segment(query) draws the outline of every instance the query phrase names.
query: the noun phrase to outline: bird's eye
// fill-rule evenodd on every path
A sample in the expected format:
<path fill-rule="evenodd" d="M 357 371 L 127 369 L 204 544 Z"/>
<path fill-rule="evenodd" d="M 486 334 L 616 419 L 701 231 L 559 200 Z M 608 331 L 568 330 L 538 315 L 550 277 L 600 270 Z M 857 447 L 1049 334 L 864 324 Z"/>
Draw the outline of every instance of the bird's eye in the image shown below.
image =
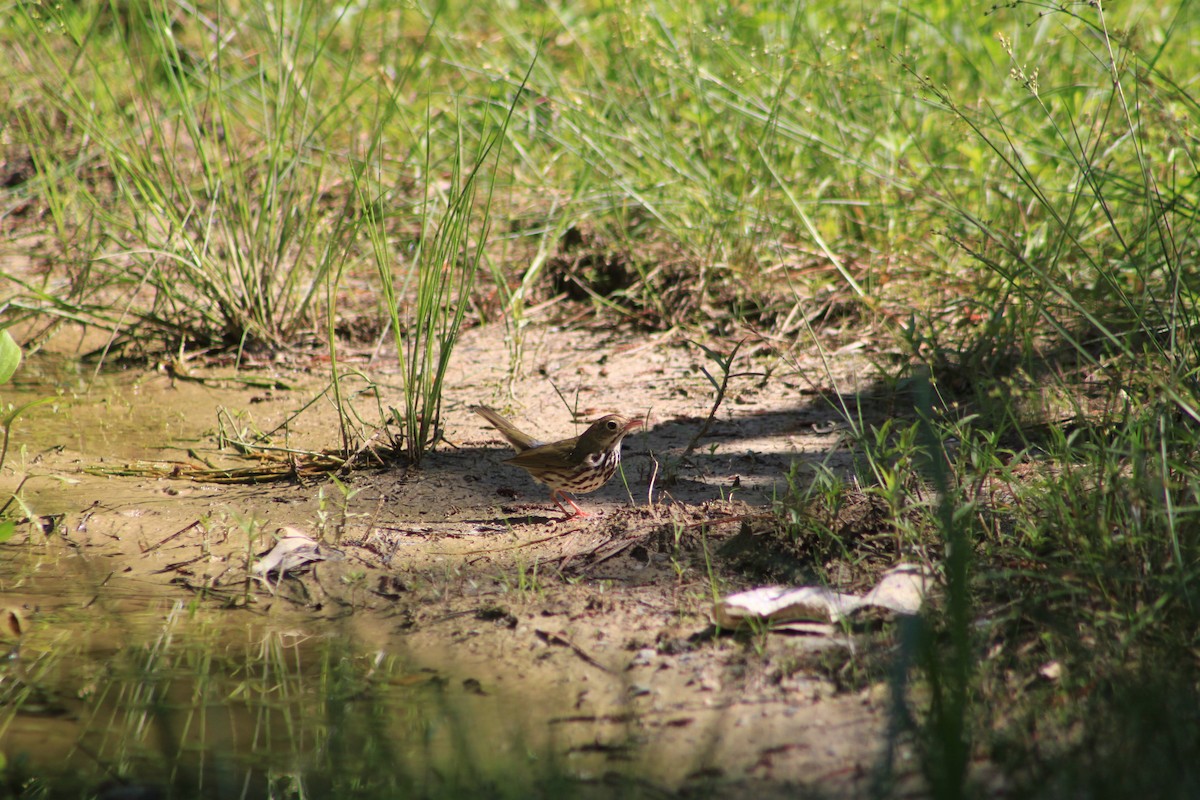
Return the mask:
<path fill-rule="evenodd" d="M 615 431 L 619 427 L 617 422 L 614 420 L 609 420 L 607 423 L 607 428 L 612 431 Z"/>

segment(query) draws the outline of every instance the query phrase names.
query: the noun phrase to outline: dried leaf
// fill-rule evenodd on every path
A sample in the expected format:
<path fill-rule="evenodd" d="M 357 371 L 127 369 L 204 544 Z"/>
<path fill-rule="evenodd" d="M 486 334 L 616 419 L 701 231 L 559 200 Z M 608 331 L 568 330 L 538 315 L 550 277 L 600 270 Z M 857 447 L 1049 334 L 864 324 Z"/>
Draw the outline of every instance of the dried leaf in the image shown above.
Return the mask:
<path fill-rule="evenodd" d="M 343 560 L 344 554 L 340 550 L 322 545 L 303 532 L 291 527 L 283 527 L 278 530 L 282 535 L 275 547 L 255 564 L 252 571 L 256 574 L 265 576 L 273 572 L 282 574 L 316 561 L 329 560 Z"/>
<path fill-rule="evenodd" d="M 910 564 L 902 564 L 891 569 L 875 588 L 863 596 L 839 592 L 820 586 L 786 587 L 776 586 L 764 587 L 727 596 L 713 605 L 713 620 L 722 627 L 737 628 L 754 621 L 774 625 L 790 623 L 789 629 L 823 634 L 829 626 L 866 609 L 881 608 L 898 614 L 911 615 L 918 613 L 930 585 L 930 578 L 920 567 Z"/>

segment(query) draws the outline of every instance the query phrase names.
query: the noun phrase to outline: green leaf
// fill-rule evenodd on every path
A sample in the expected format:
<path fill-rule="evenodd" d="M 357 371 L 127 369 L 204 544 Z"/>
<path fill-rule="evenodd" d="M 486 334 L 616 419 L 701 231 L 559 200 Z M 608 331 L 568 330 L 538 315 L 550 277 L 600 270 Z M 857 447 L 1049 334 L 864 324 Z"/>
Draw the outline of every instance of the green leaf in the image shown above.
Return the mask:
<path fill-rule="evenodd" d="M 15 521 L 11 520 L 0 522 L 0 543 L 3 543 L 7 541 L 14 535 L 16 528 Z"/>
<path fill-rule="evenodd" d="M 7 330 L 0 330 L 0 383 L 7 382 L 15 372 L 21 362 L 21 350 Z"/>

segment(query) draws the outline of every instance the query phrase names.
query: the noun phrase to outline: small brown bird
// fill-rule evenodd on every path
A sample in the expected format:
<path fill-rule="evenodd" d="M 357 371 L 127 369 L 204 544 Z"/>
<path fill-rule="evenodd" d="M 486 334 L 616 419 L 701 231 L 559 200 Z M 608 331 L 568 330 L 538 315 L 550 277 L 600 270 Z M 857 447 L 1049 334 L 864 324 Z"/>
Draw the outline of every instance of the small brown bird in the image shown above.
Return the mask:
<path fill-rule="evenodd" d="M 622 439 L 633 429 L 644 424 L 641 418 L 627 419 L 618 415 L 607 415 L 592 423 L 581 436 L 550 443 L 541 443 L 518 429 L 508 420 L 489 407 L 476 405 L 471 409 L 498 430 L 518 453 L 507 462 L 523 468 L 536 480 L 548 486 L 557 507 L 569 516 L 588 516 L 567 493 L 583 494 L 597 490 L 614 475 L 619 465 Z M 565 499 L 576 512 L 572 515 L 561 503 Z"/>

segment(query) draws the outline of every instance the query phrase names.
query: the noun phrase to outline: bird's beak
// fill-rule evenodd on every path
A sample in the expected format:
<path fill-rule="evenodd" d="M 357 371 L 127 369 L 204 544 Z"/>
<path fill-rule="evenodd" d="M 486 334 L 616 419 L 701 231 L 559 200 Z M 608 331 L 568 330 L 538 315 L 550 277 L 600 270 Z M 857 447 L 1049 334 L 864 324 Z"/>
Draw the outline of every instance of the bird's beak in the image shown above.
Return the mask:
<path fill-rule="evenodd" d="M 628 421 L 624 427 L 623 432 L 627 433 L 635 428 L 642 427 L 644 426 L 644 419 L 640 418 L 635 418 Z"/>

